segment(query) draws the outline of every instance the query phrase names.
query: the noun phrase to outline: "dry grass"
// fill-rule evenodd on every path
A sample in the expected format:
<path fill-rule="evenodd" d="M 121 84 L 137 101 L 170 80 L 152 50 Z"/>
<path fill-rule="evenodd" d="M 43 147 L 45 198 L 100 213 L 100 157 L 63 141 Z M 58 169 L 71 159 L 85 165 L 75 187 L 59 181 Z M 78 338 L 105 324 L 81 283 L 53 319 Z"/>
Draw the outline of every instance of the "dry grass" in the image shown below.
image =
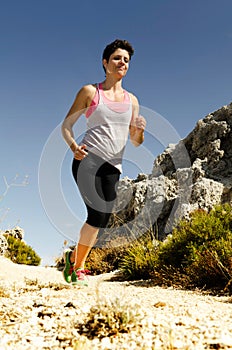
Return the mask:
<path fill-rule="evenodd" d="M 3 286 L 0 286 L 0 298 L 9 298 L 10 296 L 10 294 L 8 292 L 8 290 L 7 292 Z"/>
<path fill-rule="evenodd" d="M 112 298 L 108 298 L 100 296 L 98 288 L 96 289 L 97 299 L 96 304 L 92 306 L 83 323 L 79 324 L 77 322 L 76 326 L 79 334 L 84 335 L 89 339 L 109 337 L 116 336 L 120 333 L 127 333 L 136 328 L 140 326 L 142 321 L 144 318 L 144 313 L 141 308 L 141 305 L 137 304 L 131 300 L 126 300 L 123 295 Z"/>
<path fill-rule="evenodd" d="M 26 285 L 25 290 L 29 290 L 31 289 L 36 290 L 40 290 L 44 288 L 51 289 L 57 291 L 65 289 L 70 289 L 70 286 L 66 284 L 50 282 L 48 283 L 42 283 L 37 279 L 31 279 L 25 278 L 24 280 Z M 28 287 L 30 288 L 27 288 Z"/>

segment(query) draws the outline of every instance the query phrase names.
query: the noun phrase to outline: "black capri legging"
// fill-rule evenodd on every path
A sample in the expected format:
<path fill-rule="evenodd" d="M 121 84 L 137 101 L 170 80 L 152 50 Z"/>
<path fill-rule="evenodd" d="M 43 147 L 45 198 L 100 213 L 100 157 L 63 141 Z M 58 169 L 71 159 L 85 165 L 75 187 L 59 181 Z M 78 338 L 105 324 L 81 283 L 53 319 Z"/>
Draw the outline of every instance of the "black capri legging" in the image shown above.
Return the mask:
<path fill-rule="evenodd" d="M 86 206 L 87 210 L 87 218 L 86 223 L 94 227 L 102 228 L 106 227 L 110 217 L 116 197 L 117 186 L 121 172 L 115 167 L 101 158 L 90 152 L 82 161 L 73 159 L 72 168 L 72 172 Z"/>

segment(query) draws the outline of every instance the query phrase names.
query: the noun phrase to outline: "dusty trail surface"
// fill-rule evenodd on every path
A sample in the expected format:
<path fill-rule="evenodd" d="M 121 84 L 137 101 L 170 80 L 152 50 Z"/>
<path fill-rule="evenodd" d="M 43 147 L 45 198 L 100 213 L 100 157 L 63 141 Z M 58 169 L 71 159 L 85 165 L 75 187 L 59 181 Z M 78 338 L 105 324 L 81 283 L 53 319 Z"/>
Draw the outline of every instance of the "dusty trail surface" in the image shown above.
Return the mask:
<path fill-rule="evenodd" d="M 232 298 L 204 295 L 196 292 L 157 287 L 147 287 L 146 282 L 122 282 L 110 281 L 113 273 L 89 277 L 89 287 L 73 287 L 65 283 L 61 273 L 54 268 L 36 267 L 15 264 L 0 256 L 0 350 L 12 349 L 17 350 L 65 349 L 88 350 L 92 349 L 111 350 L 134 350 L 160 350 L 177 349 L 186 350 L 221 349 L 232 349 Z M 89 319 L 88 314 L 92 306 L 103 305 L 103 299 L 107 303 L 111 302 L 116 305 L 115 301 L 119 299 L 119 306 L 135 315 L 136 323 L 132 317 L 131 330 L 127 333 L 120 333 L 110 337 L 106 336 L 102 338 L 97 337 L 97 325 L 94 329 L 96 334 L 91 340 L 87 335 L 84 325 Z M 101 321 L 96 318 L 96 325 Z"/>

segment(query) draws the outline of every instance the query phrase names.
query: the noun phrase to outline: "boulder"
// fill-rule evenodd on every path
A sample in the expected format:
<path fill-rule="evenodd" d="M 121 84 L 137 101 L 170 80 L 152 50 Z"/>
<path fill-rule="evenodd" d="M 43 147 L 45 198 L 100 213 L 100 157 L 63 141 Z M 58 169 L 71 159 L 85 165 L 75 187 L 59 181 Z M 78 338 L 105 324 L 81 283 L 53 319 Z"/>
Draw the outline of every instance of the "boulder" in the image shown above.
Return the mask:
<path fill-rule="evenodd" d="M 209 210 L 217 204 L 228 202 L 232 205 L 232 103 L 231 103 L 199 120 L 191 133 L 177 144 L 169 145 L 155 160 L 151 174 L 139 174 L 136 179 L 123 178 L 119 183 L 117 200 L 114 214 L 110 217 L 109 227 L 100 234 L 99 244 L 111 240 L 117 241 L 117 237 L 125 236 L 127 241 L 138 237 L 146 232 L 152 232 L 155 238 L 163 239 L 170 233 L 175 225 L 183 218 L 189 218 L 189 214 L 194 210 L 199 209 Z"/>

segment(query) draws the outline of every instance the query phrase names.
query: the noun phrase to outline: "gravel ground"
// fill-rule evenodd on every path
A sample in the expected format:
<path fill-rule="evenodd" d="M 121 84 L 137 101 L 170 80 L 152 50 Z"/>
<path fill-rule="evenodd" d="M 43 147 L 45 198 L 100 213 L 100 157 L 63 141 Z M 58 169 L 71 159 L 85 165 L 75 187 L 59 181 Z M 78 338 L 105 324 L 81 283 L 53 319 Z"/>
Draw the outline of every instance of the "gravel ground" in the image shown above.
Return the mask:
<path fill-rule="evenodd" d="M 17 265 L 4 258 L 0 257 L 0 350 L 12 349 L 17 350 L 66 349 L 87 350 L 91 349 L 112 350 L 138 350 L 171 350 L 232 349 L 232 299 L 228 297 L 219 297 L 207 295 L 196 292 L 150 286 L 145 282 L 141 281 L 133 282 L 118 282 L 110 280 L 114 273 L 89 277 L 89 287 L 73 287 L 64 283 L 62 273 L 53 268 L 37 267 Z M 117 331 L 119 326 L 114 322 L 109 329 L 99 327 L 105 324 L 105 320 L 113 313 L 119 314 L 120 310 L 127 314 L 128 331 L 123 333 Z M 109 315 L 105 318 L 98 315 L 99 308 L 102 312 L 106 309 Z M 92 337 L 90 334 L 88 325 L 92 325 Z M 94 306 L 96 310 L 89 315 L 90 310 Z"/>

